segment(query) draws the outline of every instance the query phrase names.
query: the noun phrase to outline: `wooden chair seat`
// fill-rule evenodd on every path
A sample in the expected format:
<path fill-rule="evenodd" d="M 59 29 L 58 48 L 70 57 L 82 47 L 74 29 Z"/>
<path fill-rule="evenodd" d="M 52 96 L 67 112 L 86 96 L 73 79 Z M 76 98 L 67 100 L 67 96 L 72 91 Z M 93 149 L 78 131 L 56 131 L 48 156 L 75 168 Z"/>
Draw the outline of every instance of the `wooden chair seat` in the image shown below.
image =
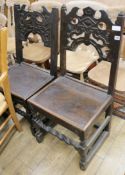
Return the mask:
<path fill-rule="evenodd" d="M 32 44 L 28 44 L 28 46 L 24 46 L 23 52 L 23 56 L 26 61 L 38 63 L 43 63 L 50 58 L 51 53 L 50 52 L 50 48 L 43 46 L 42 43 L 34 43 Z"/>
<path fill-rule="evenodd" d="M 46 112 L 53 115 L 57 118 L 55 119 L 60 122 L 60 121 L 65 123 L 70 126 L 72 125 L 74 127 L 80 130 L 80 131 L 84 131 L 89 127 L 90 123 L 92 124 L 97 118 L 99 113 L 102 112 L 101 110 L 105 108 L 111 101 L 112 103 L 112 99 L 111 95 L 107 95 L 106 93 L 102 91 L 82 83 L 78 81 L 71 78 L 64 76 L 66 77 L 60 77 L 52 82 L 52 83 L 29 99 L 28 102 Z"/>
<path fill-rule="evenodd" d="M 66 67 L 67 71 L 71 72 L 72 73 L 79 74 L 83 73 L 82 74 L 88 69 L 90 65 L 94 63 L 96 60 L 97 62 L 98 57 L 93 53 L 89 50 L 86 51 L 82 50 L 84 51 L 80 50 L 78 50 L 74 52 L 70 51 L 67 51 L 66 55 L 67 53 Z M 60 64 L 60 54 L 58 57 L 58 67 Z"/>
<path fill-rule="evenodd" d="M 47 72 L 37 67 L 30 65 L 26 63 L 20 63 L 22 64 L 17 64 L 11 67 L 9 71 L 9 76 L 11 88 L 11 91 L 13 95 L 22 99 L 25 100 L 27 99 L 36 92 L 43 87 L 53 79 L 53 76 L 52 76 Z"/>
<path fill-rule="evenodd" d="M 5 98 L 1 92 L 0 95 L 0 117 L 2 115 L 4 111 L 8 108 L 8 106 L 6 102 Z"/>
<path fill-rule="evenodd" d="M 90 80 L 91 81 L 92 81 L 101 85 L 102 86 L 106 86 L 107 88 L 108 84 L 108 79 L 110 72 L 111 63 L 110 63 L 106 61 L 101 61 L 100 63 L 91 70 L 89 71 L 88 76 Z M 120 61 L 119 64 L 118 73 L 116 85 L 116 91 L 123 92 L 125 92 L 125 61 Z"/>

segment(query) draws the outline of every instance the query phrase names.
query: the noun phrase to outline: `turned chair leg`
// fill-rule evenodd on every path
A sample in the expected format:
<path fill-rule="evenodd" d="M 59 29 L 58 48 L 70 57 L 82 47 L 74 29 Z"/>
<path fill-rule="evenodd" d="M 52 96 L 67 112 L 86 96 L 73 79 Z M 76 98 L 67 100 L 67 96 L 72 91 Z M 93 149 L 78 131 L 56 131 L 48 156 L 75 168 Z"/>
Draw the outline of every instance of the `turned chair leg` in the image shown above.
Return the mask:
<path fill-rule="evenodd" d="M 36 125 L 34 121 L 38 118 L 41 118 L 39 119 L 43 120 L 46 118 L 43 116 L 39 116 L 38 113 L 36 113 L 31 105 L 29 104 L 27 108 L 28 109 L 28 113 L 30 116 L 30 120 L 31 128 L 30 126 L 32 134 L 36 139 L 38 143 L 41 143 L 43 141 L 44 137 L 47 133 L 46 131 L 40 128 Z"/>
<path fill-rule="evenodd" d="M 79 165 L 81 170 L 86 170 L 87 166 L 87 151 L 86 140 L 84 139 L 82 139 L 80 145 L 80 147 L 78 151 L 80 155 L 80 160 Z"/>
<path fill-rule="evenodd" d="M 81 149 L 79 150 L 80 156 L 80 163 L 79 163 L 81 171 L 82 170 L 86 170 L 87 166 L 87 151 L 86 147 L 87 149 L 85 141 L 83 142 L 81 142 Z"/>
<path fill-rule="evenodd" d="M 34 126 L 34 125 L 31 124 L 31 130 L 32 134 L 36 139 L 38 143 L 41 143 L 43 140 L 46 133 L 45 131 L 39 128 Z"/>

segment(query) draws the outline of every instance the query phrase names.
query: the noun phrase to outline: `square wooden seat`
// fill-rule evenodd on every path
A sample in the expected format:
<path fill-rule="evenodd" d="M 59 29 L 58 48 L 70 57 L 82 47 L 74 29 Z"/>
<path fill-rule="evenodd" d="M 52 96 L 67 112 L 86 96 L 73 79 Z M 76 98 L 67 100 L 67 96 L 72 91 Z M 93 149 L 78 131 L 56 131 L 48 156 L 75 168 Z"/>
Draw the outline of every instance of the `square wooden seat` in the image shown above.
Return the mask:
<path fill-rule="evenodd" d="M 26 100 L 30 97 L 36 92 L 42 88 L 51 81 L 54 77 L 55 76 L 52 76 L 47 72 L 35 66 L 30 65 L 25 63 L 20 63 L 22 64 L 17 64 L 11 67 L 9 71 L 9 76 L 11 87 L 11 91 L 13 95 L 20 98 L 24 100 Z"/>
<path fill-rule="evenodd" d="M 61 120 L 66 124 L 73 127 L 77 128 L 79 130 L 83 131 L 83 132 L 87 130 L 90 125 L 90 124 L 95 123 L 95 122 L 99 116 L 100 113 L 110 104 L 111 104 L 113 99 L 111 95 L 109 95 L 101 90 L 99 89 L 94 88 L 86 84 L 79 82 L 74 79 L 67 77 L 64 76 L 57 79 L 52 82 L 52 83 L 29 99 L 28 102 L 32 104 L 35 108 L 35 106 L 44 112 L 46 112 L 46 111 L 52 115 L 53 114 L 56 119 L 55 120 L 59 121 Z"/>

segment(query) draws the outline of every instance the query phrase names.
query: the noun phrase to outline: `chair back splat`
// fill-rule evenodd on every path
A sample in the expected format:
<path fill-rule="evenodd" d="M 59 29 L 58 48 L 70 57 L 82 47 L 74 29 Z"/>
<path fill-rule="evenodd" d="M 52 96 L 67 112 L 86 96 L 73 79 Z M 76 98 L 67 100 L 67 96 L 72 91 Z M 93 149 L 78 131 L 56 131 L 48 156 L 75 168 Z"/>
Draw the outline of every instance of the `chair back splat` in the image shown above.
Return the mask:
<path fill-rule="evenodd" d="M 37 34 L 39 34 L 40 35 L 45 47 L 51 47 L 51 64 L 50 68 L 51 68 L 50 74 L 56 76 L 57 70 L 57 58 L 55 58 L 56 53 L 57 55 L 58 41 L 58 35 L 55 35 L 56 32 L 53 31 L 58 31 L 58 10 L 55 8 L 52 9 L 52 12 L 50 12 L 44 7 L 43 7 L 41 12 L 33 11 L 29 11 L 25 9 L 25 5 L 24 4 L 21 8 L 19 5 L 15 5 L 14 7 L 15 17 L 15 23 L 16 41 L 16 56 L 18 63 L 21 63 L 23 60 L 23 52 L 22 48 L 23 48 L 22 42 L 27 40 L 30 33 Z M 55 23 L 52 22 L 55 21 Z"/>
<path fill-rule="evenodd" d="M 119 51 L 121 38 L 123 21 L 121 16 L 118 16 L 117 20 L 116 21 L 114 25 L 107 15 L 107 14 L 104 10 L 96 11 L 93 9 L 89 7 L 87 7 L 80 11 L 80 9 L 76 7 L 72 8 L 70 12 L 67 12 L 68 7 L 63 6 L 61 10 L 61 14 L 62 18 L 61 23 L 61 45 L 60 50 L 61 62 L 60 67 L 61 65 L 61 72 L 63 76 L 66 72 L 66 50 L 68 50 L 75 51 L 78 46 L 79 45 L 83 43 L 88 46 L 93 45 L 97 51 L 100 59 L 104 60 L 109 61 L 112 63 L 110 74 L 109 81 L 108 93 L 113 95 L 114 91 L 114 85 L 115 87 L 117 68 L 119 55 Z"/>

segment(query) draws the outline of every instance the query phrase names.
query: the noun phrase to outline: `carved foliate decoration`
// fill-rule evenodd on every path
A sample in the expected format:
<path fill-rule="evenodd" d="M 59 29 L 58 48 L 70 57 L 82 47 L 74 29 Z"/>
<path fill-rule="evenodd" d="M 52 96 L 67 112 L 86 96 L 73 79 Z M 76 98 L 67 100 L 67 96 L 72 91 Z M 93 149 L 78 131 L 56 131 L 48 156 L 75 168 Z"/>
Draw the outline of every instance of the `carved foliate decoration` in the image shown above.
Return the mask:
<path fill-rule="evenodd" d="M 111 40 L 110 42 L 111 38 L 112 23 L 105 11 L 101 10 L 100 11 L 96 11 L 89 7 L 85 8 L 80 11 L 80 9 L 76 7 L 75 6 L 67 15 L 65 10 L 65 19 L 64 19 L 66 22 L 66 35 L 67 35 L 65 43 L 66 43 L 66 49 L 71 50 L 75 50 L 79 44 L 83 43 L 86 45 L 93 45 L 96 49 L 100 57 L 100 58 L 105 59 L 110 55 L 111 45 L 110 46 Z"/>
<path fill-rule="evenodd" d="M 50 47 L 51 45 L 51 20 L 52 13 L 47 11 L 48 10 L 44 7 L 42 7 L 41 12 L 34 11 L 30 11 L 25 9 L 25 5 L 21 6 L 23 7 L 18 6 L 14 7 L 16 8 L 16 13 L 18 13 L 19 17 L 17 26 L 18 28 L 20 37 L 22 41 L 28 40 L 27 39 L 28 35 L 31 33 L 35 34 L 39 34 L 41 36 L 42 40 L 44 43 L 44 45 Z"/>

